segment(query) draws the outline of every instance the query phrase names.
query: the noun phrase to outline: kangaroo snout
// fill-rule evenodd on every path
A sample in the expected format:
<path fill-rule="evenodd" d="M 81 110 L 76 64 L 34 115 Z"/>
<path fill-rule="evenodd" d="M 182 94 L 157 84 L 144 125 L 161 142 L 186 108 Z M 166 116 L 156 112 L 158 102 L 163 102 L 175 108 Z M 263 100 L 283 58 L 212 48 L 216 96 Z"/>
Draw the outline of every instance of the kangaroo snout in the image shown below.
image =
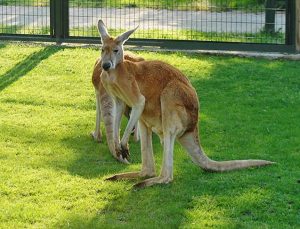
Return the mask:
<path fill-rule="evenodd" d="M 111 67 L 111 63 L 107 62 L 102 64 L 102 68 L 106 71 L 108 71 Z"/>

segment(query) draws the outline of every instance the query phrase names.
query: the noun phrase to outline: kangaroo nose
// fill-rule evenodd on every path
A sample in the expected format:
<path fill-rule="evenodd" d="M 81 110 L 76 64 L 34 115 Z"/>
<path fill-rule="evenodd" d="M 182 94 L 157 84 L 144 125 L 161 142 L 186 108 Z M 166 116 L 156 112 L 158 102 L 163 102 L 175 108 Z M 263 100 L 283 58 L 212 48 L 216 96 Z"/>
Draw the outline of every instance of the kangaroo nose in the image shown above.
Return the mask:
<path fill-rule="evenodd" d="M 107 63 L 103 63 L 102 66 L 102 68 L 106 71 L 110 69 L 111 65 L 108 61 Z"/>

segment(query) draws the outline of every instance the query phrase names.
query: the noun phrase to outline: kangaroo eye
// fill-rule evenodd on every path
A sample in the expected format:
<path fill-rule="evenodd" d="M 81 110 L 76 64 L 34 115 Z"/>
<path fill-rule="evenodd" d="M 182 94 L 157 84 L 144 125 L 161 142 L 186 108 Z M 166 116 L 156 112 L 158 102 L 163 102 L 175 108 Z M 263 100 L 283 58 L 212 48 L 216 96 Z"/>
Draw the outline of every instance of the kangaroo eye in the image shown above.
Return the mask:
<path fill-rule="evenodd" d="M 117 52 L 120 50 L 116 49 L 112 51 L 115 53 L 119 53 Z"/>
<path fill-rule="evenodd" d="M 101 49 L 101 52 L 104 52 L 104 49 Z"/>

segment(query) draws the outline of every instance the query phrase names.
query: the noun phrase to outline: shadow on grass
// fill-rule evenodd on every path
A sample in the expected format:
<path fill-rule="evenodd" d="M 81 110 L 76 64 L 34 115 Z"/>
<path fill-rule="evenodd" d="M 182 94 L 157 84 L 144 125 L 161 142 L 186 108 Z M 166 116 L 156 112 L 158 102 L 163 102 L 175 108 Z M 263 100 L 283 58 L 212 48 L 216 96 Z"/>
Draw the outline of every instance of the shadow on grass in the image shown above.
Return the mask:
<path fill-rule="evenodd" d="M 60 50 L 62 48 L 49 46 L 44 48 L 43 49 L 32 54 L 9 70 L 4 74 L 0 76 L 0 91 L 1 91 L 19 79 L 33 69 L 42 61 L 48 58 Z"/>
<path fill-rule="evenodd" d="M 74 132 L 67 137 L 63 138 L 60 143 L 62 146 L 72 150 L 74 152 L 75 158 L 71 163 L 67 163 L 67 169 L 70 174 L 83 177 L 87 179 L 91 179 L 97 177 L 103 177 L 126 170 L 128 166 L 117 161 L 111 154 L 107 146 L 106 136 L 103 134 L 103 143 L 96 143 L 88 133 L 74 131 Z M 140 153 L 139 144 L 133 143 L 132 140 L 130 144 L 132 156 L 131 161 L 133 163 L 140 162 Z M 58 163 L 53 163 L 54 166 L 57 167 Z"/>
<path fill-rule="evenodd" d="M 6 44 L 2 43 L 0 43 L 0 49 L 7 47 L 6 46 Z"/>
<path fill-rule="evenodd" d="M 195 226 L 194 221 L 199 222 L 204 226 L 232 227 L 237 226 L 231 213 L 227 208 L 236 208 L 241 209 L 239 218 L 252 218 L 253 210 L 263 202 L 270 201 L 269 194 L 264 188 L 254 201 L 240 202 L 240 198 L 253 190 L 257 189 L 258 184 L 255 184 L 255 176 L 250 179 L 241 187 L 234 173 L 225 175 L 204 173 L 195 166 L 177 164 L 177 170 L 181 170 L 181 173 L 177 174 L 173 183 L 165 185 L 160 185 L 136 191 L 129 188 L 135 181 L 126 182 L 127 188 L 122 192 L 120 192 L 92 217 L 85 217 L 81 215 L 72 215 L 55 225 L 62 228 L 69 226 L 73 228 L 100 228 L 121 227 L 158 228 L 163 224 L 167 228 L 177 228 L 180 226 L 185 226 L 190 227 Z M 192 212 L 197 212 L 199 219 L 190 219 L 194 216 Z M 221 203 L 225 199 L 231 199 L 230 203 Z M 237 193 L 233 197 L 232 193 Z M 265 201 L 261 200 L 266 197 Z M 114 186 L 113 182 L 110 186 Z"/>

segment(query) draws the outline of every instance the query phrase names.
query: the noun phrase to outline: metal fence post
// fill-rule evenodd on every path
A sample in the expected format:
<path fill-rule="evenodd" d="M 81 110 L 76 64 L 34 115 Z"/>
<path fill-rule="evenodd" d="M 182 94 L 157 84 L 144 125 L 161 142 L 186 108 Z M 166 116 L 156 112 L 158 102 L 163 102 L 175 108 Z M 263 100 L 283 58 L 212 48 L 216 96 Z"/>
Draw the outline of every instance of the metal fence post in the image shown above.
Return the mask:
<path fill-rule="evenodd" d="M 51 36 L 56 39 L 56 42 L 60 43 L 66 38 L 69 36 L 69 1 L 67 0 L 63 1 L 59 0 L 50 0 L 50 20 Z"/>
<path fill-rule="evenodd" d="M 266 0 L 265 21 L 265 31 L 268 33 L 275 33 L 275 23 L 276 5 L 276 0 Z"/>
<path fill-rule="evenodd" d="M 53 38 L 54 38 L 55 35 L 54 34 L 55 22 L 54 24 L 55 20 L 54 22 L 55 15 L 54 17 L 55 12 L 54 7 L 54 0 L 50 0 L 50 37 Z"/>
<path fill-rule="evenodd" d="M 289 45 L 295 45 L 295 32 L 296 12 L 295 5 L 296 7 L 296 2 L 298 2 L 298 0 L 297 1 L 293 0 L 286 0 L 286 44 Z"/>
<path fill-rule="evenodd" d="M 69 0 L 64 0 L 66 1 L 62 1 L 62 22 L 63 34 L 63 38 L 67 38 L 69 35 Z"/>
<path fill-rule="evenodd" d="M 296 10 L 296 49 L 299 53 L 300 51 L 300 1 L 296 1 L 296 8 L 295 6 Z"/>

